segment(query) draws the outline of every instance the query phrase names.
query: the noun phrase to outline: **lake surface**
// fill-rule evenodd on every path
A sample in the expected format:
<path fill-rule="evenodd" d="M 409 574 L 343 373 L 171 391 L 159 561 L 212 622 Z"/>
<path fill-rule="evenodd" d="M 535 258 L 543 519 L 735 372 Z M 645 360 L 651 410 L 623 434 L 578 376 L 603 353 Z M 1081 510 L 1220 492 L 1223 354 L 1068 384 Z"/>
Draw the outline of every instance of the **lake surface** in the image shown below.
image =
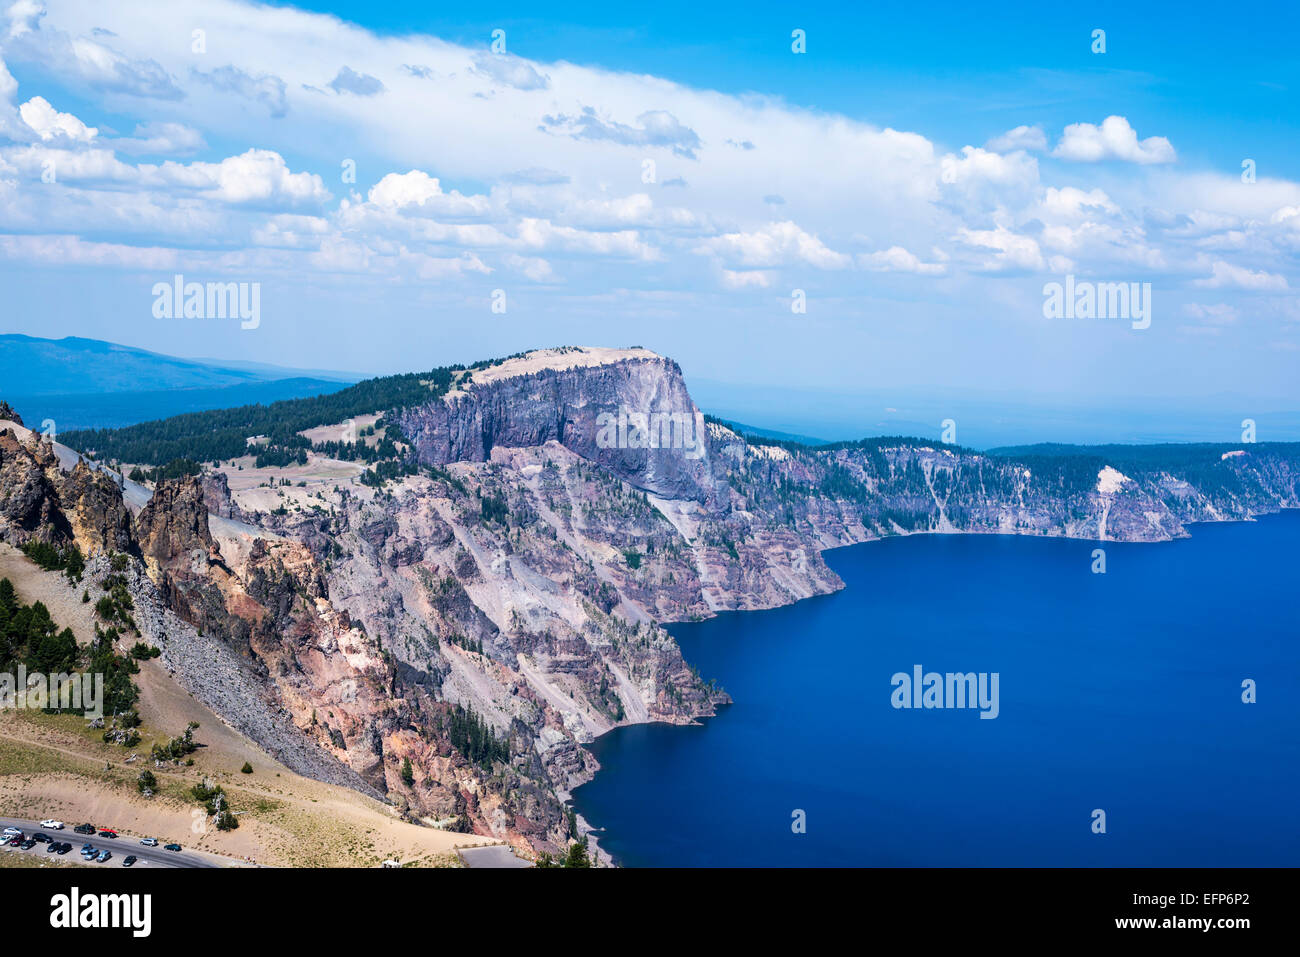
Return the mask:
<path fill-rule="evenodd" d="M 616 729 L 593 744 L 603 769 L 574 795 L 577 810 L 598 830 L 601 845 L 625 866 L 883 865 L 888 866 L 1300 866 L 1300 588 L 1300 512 L 1287 512 L 1252 523 L 1196 525 L 1187 541 L 1149 544 L 1105 543 L 1107 573 L 1091 573 L 1093 542 L 1006 536 L 914 536 L 864 544 L 825 553 L 847 589 L 770 611 L 728 613 L 709 621 L 671 626 L 688 661 L 729 690 L 736 703 L 695 728 L 655 725 Z M 891 676 L 920 664 L 925 671 L 999 673 L 999 716 L 983 720 L 976 709 L 894 709 Z M 1242 703 L 1242 681 L 1256 681 L 1258 703 Z M 1106 834 L 1093 834 L 1093 809 L 1105 810 Z M 791 831 L 794 811 L 806 814 L 806 834 Z"/>

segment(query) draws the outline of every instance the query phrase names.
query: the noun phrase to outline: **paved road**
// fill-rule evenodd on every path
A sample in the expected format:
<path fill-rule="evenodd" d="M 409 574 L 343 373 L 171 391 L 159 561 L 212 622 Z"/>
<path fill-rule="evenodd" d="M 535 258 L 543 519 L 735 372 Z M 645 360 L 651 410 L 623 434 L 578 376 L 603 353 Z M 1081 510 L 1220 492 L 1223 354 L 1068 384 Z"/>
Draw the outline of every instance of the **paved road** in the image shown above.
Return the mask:
<path fill-rule="evenodd" d="M 135 866 L 146 865 L 179 868 L 208 868 L 221 866 L 214 858 L 186 851 L 179 852 L 165 851 L 162 846 L 146 847 L 139 844 L 139 838 L 122 834 L 116 839 L 75 833 L 73 829 L 80 821 L 65 822 L 65 828 L 61 831 L 41 827 L 39 822 L 18 819 L 0 818 L 0 829 L 11 826 L 21 828 L 28 839 L 34 832 L 41 832 L 57 840 L 72 844 L 72 851 L 64 855 L 47 855 L 45 849 L 46 845 L 39 843 L 29 850 L 5 846 L 2 851 L 50 857 L 63 861 L 72 860 L 80 861 L 80 847 L 88 841 L 97 848 L 110 850 L 113 856 L 101 867 L 121 867 L 126 856 L 134 855 L 140 860 Z"/>
<path fill-rule="evenodd" d="M 510 847 L 502 845 L 491 845 L 479 847 L 463 848 L 457 852 L 468 868 L 527 868 L 535 866 L 530 862 L 517 857 Z"/>

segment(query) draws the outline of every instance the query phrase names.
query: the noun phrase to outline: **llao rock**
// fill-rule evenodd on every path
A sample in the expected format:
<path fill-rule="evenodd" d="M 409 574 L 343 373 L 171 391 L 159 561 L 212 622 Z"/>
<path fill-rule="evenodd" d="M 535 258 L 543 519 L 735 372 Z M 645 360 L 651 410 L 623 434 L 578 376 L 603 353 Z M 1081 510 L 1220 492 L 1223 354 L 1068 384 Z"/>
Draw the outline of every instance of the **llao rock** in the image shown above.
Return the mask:
<path fill-rule="evenodd" d="M 555 441 L 635 487 L 676 499 L 688 499 L 716 505 L 726 494 L 710 467 L 702 417 L 687 391 L 680 369 L 674 361 L 638 348 L 596 365 L 568 365 L 581 350 L 549 350 L 478 371 L 445 397 L 397 413 L 395 418 L 405 436 L 411 439 L 420 462 L 437 465 L 460 461 L 488 461 L 494 448 L 528 448 Z M 683 431 L 682 448 L 624 448 L 602 436 L 602 414 L 617 419 L 623 413 L 677 417 Z"/>

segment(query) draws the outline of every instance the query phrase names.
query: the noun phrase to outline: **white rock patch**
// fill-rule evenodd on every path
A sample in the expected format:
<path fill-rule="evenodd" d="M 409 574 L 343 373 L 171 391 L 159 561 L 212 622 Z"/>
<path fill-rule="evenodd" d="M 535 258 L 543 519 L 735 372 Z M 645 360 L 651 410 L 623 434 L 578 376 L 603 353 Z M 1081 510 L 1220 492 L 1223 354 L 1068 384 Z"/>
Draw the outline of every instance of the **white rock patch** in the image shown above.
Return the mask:
<path fill-rule="evenodd" d="M 1097 492 L 1104 495 L 1115 494 L 1130 478 L 1108 465 L 1098 472 Z"/>

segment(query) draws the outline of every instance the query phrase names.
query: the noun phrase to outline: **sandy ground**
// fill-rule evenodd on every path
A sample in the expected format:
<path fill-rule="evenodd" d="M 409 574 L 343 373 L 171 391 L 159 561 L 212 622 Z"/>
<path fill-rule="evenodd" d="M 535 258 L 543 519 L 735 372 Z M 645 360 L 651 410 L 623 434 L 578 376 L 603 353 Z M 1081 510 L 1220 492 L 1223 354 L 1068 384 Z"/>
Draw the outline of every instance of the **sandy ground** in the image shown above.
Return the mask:
<path fill-rule="evenodd" d="M 352 420 L 354 431 L 350 439 L 342 423 L 325 425 L 305 430 L 301 430 L 298 434 L 306 437 L 314 443 L 320 443 L 342 441 L 364 441 L 372 447 L 383 437 L 384 431 L 379 429 L 376 435 L 362 438 L 358 435 L 364 429 L 374 425 L 382 414 L 356 415 Z"/>
<path fill-rule="evenodd" d="M 264 753 L 258 746 L 229 726 L 172 680 L 158 660 L 143 663 L 136 681 L 141 690 L 142 742 L 133 751 L 142 757 L 128 764 L 132 752 L 107 743 L 78 715 L 46 715 L 38 711 L 0 711 L 0 808 L 8 815 L 38 820 L 51 815 L 67 821 L 89 821 L 178 842 L 187 848 L 278 866 L 376 866 L 384 859 L 430 866 L 462 866 L 454 851 L 461 847 L 501 843 L 492 839 L 437 830 L 401 821 L 392 808 L 356 792 L 297 776 Z M 11 578 L 23 602 L 44 601 L 58 625 L 70 625 L 81 641 L 93 634 L 90 605 L 80 603 L 81 587 L 71 587 L 60 573 L 42 571 L 13 548 L 0 544 L 0 577 Z M 193 766 L 153 769 L 160 783 L 158 794 L 146 800 L 134 783 L 153 743 L 178 735 L 190 720 L 200 722 Z M 189 790 L 205 778 L 223 785 L 241 824 L 234 832 L 210 830 Z M 246 761 L 254 768 L 252 775 L 239 772 Z"/>
<path fill-rule="evenodd" d="M 662 357 L 648 349 L 632 348 L 583 347 L 569 350 L 549 349 L 537 350 L 522 357 L 508 360 L 500 364 L 472 372 L 473 384 L 483 384 L 533 373 L 545 369 L 563 370 L 572 368 L 597 366 L 628 359 L 657 359 Z"/>

